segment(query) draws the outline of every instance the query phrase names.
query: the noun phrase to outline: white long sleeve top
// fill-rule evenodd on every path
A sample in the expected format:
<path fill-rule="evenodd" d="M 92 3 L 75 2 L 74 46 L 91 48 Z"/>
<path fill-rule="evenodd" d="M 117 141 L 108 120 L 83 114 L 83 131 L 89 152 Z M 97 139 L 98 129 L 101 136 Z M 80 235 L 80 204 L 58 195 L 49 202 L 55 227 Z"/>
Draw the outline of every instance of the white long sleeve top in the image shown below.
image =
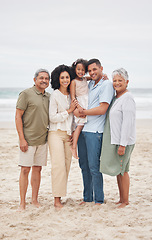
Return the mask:
<path fill-rule="evenodd" d="M 68 136 L 69 135 L 71 135 L 73 126 L 73 115 L 72 113 L 68 114 L 67 110 L 70 108 L 71 98 L 70 100 L 70 95 L 65 95 L 61 93 L 58 89 L 57 89 L 53 91 L 50 98 L 49 113 L 49 131 L 58 131 L 56 130 L 67 131 Z"/>
<path fill-rule="evenodd" d="M 133 97 L 130 92 L 127 92 L 123 94 L 123 95 L 116 99 L 112 106 L 110 110 L 109 117 L 110 121 L 111 139 L 111 144 L 113 144 L 125 146 L 135 144 L 136 138 L 136 129 L 135 125 L 136 117 L 136 106 Z"/>

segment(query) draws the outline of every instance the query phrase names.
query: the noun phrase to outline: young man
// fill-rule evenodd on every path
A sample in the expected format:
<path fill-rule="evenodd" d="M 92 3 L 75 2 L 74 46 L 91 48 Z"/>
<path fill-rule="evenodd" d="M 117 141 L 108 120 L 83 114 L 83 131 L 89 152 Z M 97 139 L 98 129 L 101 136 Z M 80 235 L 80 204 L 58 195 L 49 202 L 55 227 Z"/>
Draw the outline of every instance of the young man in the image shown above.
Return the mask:
<path fill-rule="evenodd" d="M 95 204 L 98 205 L 102 204 L 104 202 L 103 181 L 102 173 L 99 171 L 102 140 L 103 133 L 106 114 L 106 112 L 112 99 L 114 95 L 114 90 L 112 84 L 109 80 L 103 80 L 103 67 L 98 59 L 92 59 L 88 61 L 88 71 L 91 78 L 92 79 L 89 84 L 88 109 L 81 110 L 80 115 L 87 115 L 87 123 L 85 123 L 84 127 L 78 141 L 78 146 L 79 164 L 82 171 L 83 181 L 84 186 L 83 197 L 83 201 L 82 203 L 95 201 Z"/>
<path fill-rule="evenodd" d="M 40 184 L 41 176 L 41 170 L 43 165 L 44 167 L 47 163 L 47 139 L 49 119 L 49 113 L 48 115 L 49 107 L 49 100 L 50 94 L 44 91 L 49 85 L 50 76 L 48 71 L 44 69 L 39 69 L 35 74 L 34 79 L 35 85 L 31 88 L 25 90 L 20 93 L 17 103 L 16 108 L 16 115 L 15 117 L 16 127 L 19 137 L 20 150 L 19 165 L 21 169 L 19 181 L 20 193 L 20 210 L 25 210 L 26 201 L 25 201 L 28 184 L 28 176 L 32 166 L 31 182 L 32 190 L 32 202 L 36 207 L 40 207 L 38 200 L 38 193 Z"/>

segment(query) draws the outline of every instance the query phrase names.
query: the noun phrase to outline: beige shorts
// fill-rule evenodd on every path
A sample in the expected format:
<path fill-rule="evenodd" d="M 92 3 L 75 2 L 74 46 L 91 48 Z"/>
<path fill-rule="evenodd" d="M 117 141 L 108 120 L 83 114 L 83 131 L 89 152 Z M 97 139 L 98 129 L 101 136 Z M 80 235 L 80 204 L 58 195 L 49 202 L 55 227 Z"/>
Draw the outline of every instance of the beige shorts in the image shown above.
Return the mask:
<path fill-rule="evenodd" d="M 37 146 L 28 146 L 28 150 L 26 152 L 22 152 L 20 149 L 19 158 L 19 166 L 24 166 L 28 167 L 37 166 L 46 166 L 47 164 L 48 145 L 47 142 L 46 144 Z"/>

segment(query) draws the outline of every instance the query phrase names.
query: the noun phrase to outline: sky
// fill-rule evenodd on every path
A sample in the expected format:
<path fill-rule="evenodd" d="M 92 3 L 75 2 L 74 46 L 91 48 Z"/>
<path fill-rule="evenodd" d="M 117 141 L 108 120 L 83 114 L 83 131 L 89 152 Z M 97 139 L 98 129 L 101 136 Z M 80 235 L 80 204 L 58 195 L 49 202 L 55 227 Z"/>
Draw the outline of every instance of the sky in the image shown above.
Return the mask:
<path fill-rule="evenodd" d="M 129 87 L 134 88 L 152 88 L 152 73 L 151 75 L 152 63 L 152 0 L 146 0 L 142 1 L 136 0 L 130 0 L 126 1 L 120 0 L 74 0 L 23 0 L 0 0 L 0 87 L 20 87 L 24 88 L 33 86 L 33 76 L 37 69 L 42 68 L 46 68 L 50 73 L 57 66 L 61 64 L 71 65 L 77 58 L 83 58 L 88 60 L 92 58 L 98 58 L 102 64 L 104 73 L 106 73 L 111 81 L 112 70 L 122 67 L 128 71 L 129 77 Z"/>

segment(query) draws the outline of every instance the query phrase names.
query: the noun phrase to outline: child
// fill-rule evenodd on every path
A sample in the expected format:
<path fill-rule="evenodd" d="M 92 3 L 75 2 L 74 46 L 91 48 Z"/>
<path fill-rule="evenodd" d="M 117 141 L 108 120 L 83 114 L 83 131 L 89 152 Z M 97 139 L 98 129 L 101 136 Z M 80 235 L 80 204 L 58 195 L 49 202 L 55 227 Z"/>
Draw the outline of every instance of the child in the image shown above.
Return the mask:
<path fill-rule="evenodd" d="M 74 112 L 79 111 L 78 109 L 81 108 L 87 109 L 88 105 L 88 85 L 87 81 L 92 79 L 89 77 L 84 77 L 84 76 L 87 71 L 87 61 L 83 59 L 78 59 L 72 64 L 72 68 L 74 75 L 73 77 L 76 79 L 73 79 L 70 85 L 70 88 L 71 100 L 77 99 L 79 104 L 77 108 Z M 77 142 L 80 134 L 83 128 L 84 124 L 87 120 L 87 118 L 81 118 L 75 117 L 76 128 L 73 134 L 73 143 L 71 148 L 72 154 L 73 157 L 77 159 L 78 159 L 77 150 Z"/>

